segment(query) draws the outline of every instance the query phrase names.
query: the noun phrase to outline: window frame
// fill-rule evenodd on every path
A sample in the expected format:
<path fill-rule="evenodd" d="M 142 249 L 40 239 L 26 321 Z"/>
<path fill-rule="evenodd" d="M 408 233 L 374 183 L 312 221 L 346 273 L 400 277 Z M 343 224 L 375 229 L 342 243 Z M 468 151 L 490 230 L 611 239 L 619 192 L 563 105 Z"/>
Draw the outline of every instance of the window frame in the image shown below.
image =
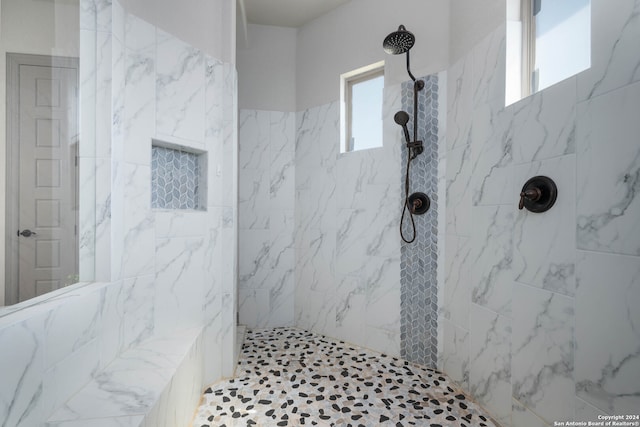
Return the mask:
<path fill-rule="evenodd" d="M 357 151 L 351 144 L 352 136 L 352 109 L 353 89 L 354 85 L 361 83 L 380 77 L 384 77 L 384 61 L 380 61 L 373 64 L 345 73 L 340 76 L 340 95 L 341 99 L 340 118 L 340 152 L 345 153 Z M 381 147 L 371 147 L 375 149 Z M 383 106 L 381 104 L 381 113 Z"/>

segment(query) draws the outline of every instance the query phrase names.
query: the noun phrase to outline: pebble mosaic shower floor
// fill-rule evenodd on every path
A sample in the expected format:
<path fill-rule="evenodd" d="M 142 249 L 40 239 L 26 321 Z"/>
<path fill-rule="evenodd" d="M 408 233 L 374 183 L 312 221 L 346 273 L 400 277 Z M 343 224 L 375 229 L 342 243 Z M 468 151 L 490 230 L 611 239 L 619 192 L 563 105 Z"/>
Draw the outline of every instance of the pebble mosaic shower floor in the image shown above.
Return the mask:
<path fill-rule="evenodd" d="M 397 426 L 425 426 L 432 427 L 465 426 L 498 427 L 496 423 L 483 413 L 481 408 L 462 392 L 442 373 L 392 357 L 354 346 L 313 333 L 291 328 L 248 331 L 234 378 L 216 383 L 205 391 L 193 422 L 192 427 L 285 426 Z"/>

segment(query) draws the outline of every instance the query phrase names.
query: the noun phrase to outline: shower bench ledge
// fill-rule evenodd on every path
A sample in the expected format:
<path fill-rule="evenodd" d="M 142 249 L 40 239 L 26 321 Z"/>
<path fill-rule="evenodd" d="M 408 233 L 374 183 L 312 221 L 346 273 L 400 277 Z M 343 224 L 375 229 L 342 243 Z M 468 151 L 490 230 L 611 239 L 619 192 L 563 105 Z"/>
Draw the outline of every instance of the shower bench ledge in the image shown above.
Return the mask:
<path fill-rule="evenodd" d="M 151 427 L 188 425 L 200 398 L 203 379 L 202 327 L 173 332 L 170 336 L 149 338 L 135 347 L 124 352 L 109 364 L 47 420 L 46 427 Z"/>

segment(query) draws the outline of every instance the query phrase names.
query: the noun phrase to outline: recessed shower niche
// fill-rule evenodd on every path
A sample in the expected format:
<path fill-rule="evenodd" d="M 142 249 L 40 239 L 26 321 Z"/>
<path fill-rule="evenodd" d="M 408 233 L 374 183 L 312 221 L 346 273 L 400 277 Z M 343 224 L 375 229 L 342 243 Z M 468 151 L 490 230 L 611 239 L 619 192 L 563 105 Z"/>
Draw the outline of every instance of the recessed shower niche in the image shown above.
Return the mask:
<path fill-rule="evenodd" d="M 153 209 L 194 210 L 206 210 L 206 193 L 207 152 L 201 150 L 173 144 L 158 140 L 152 140 L 151 181 L 151 205 Z"/>

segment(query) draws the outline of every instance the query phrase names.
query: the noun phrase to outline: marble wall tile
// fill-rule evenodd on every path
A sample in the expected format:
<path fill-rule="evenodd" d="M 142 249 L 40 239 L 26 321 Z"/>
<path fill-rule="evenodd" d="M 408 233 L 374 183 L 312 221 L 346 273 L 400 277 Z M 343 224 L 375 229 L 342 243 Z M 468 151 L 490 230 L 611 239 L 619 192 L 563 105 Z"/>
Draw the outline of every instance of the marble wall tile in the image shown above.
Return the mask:
<path fill-rule="evenodd" d="M 611 415 L 604 412 L 595 407 L 590 404 L 579 398 L 575 398 L 575 420 L 592 421 L 599 421 L 598 415 Z"/>
<path fill-rule="evenodd" d="M 172 136 L 196 142 L 203 142 L 205 130 L 204 113 L 205 108 L 204 99 L 204 60 L 202 52 L 196 48 L 157 28 L 156 33 L 157 46 L 156 91 L 156 129 L 158 133 Z"/>
<path fill-rule="evenodd" d="M 235 368 L 235 358 L 234 354 L 236 346 L 236 312 L 238 305 L 235 294 L 226 293 L 222 295 L 222 309 L 221 314 L 222 322 L 220 330 L 221 332 L 220 344 L 221 362 L 221 373 L 223 377 L 233 375 Z"/>
<path fill-rule="evenodd" d="M 270 205 L 269 168 L 266 169 L 243 169 L 241 178 L 239 181 L 239 207 L 240 211 L 239 222 L 240 229 L 269 229 L 269 219 Z"/>
<path fill-rule="evenodd" d="M 640 301 L 640 258 L 634 257 L 579 251 L 576 267 L 577 286 L 576 291 L 576 318 L 575 341 L 576 350 L 575 369 L 576 395 L 580 398 L 606 413 L 615 414 L 633 414 L 640 406 L 640 372 L 638 368 L 640 361 L 640 341 L 637 334 L 640 316 L 637 306 Z"/>
<path fill-rule="evenodd" d="M 443 354 L 439 360 L 439 364 L 445 373 L 467 391 L 469 388 L 469 332 L 444 319 L 442 322 L 444 330 Z"/>
<path fill-rule="evenodd" d="M 293 323 L 293 306 L 287 307 L 282 305 L 293 298 L 295 262 L 294 250 L 295 164 L 295 113 L 269 111 L 241 110 L 240 115 L 240 161 L 242 169 L 239 193 L 240 213 L 239 217 L 240 237 L 240 250 L 244 254 L 240 261 L 240 287 L 245 291 L 240 300 L 240 316 L 243 322 L 259 322 L 245 324 L 250 327 L 284 326 Z M 260 298 L 256 298 L 256 290 L 260 290 Z"/>
<path fill-rule="evenodd" d="M 205 140 L 207 143 L 209 176 L 207 190 L 207 201 L 210 206 L 222 206 L 222 197 L 224 189 L 222 176 L 223 162 L 223 101 L 222 87 L 224 67 L 222 63 L 214 58 L 205 56 L 205 97 L 206 119 Z"/>
<path fill-rule="evenodd" d="M 591 5 L 592 27 L 591 67 L 578 75 L 578 98 L 582 100 L 597 96 L 640 80 L 640 59 L 637 54 L 637 41 L 640 37 L 640 5 L 637 0 L 617 0 L 613 1 L 601 0 L 592 0 Z"/>
<path fill-rule="evenodd" d="M 527 409 L 527 407 L 521 404 L 521 403 L 514 399 L 512 409 L 512 425 L 520 427 L 545 427 L 550 426 L 543 419 L 539 417 L 534 413 Z M 561 420 L 565 421 L 574 420 L 570 417 L 568 418 L 564 418 Z"/>
<path fill-rule="evenodd" d="M 326 289 L 334 284 L 335 278 L 335 262 L 334 255 L 336 252 L 336 237 L 335 233 L 324 233 L 319 230 L 312 229 L 301 236 L 300 245 L 296 244 L 296 287 L 303 286 L 308 289 L 318 291 Z M 306 295 L 301 297 L 308 298 Z"/>
<path fill-rule="evenodd" d="M 11 425 L 23 427 L 37 425 L 44 417 L 43 404 L 43 381 L 45 370 L 45 347 L 43 342 L 45 323 L 45 314 L 40 314 L 25 321 L 6 326 L 0 329 L 0 346 L 4 349 L 10 348 L 11 352 L 6 352 L 0 360 L 0 375 L 3 379 L 0 389 L 0 417 L 6 425 Z"/>
<path fill-rule="evenodd" d="M 44 327 L 45 336 L 44 340 L 45 360 L 45 368 L 50 368 L 67 357 L 72 353 L 96 338 L 100 330 L 100 323 L 101 305 L 100 293 L 96 292 L 74 298 L 66 304 L 51 310 L 47 316 Z"/>
<path fill-rule="evenodd" d="M 512 183 L 512 171 L 511 167 L 512 159 L 513 131 L 513 112 L 509 109 L 496 110 L 488 105 L 478 106 L 473 110 L 471 135 L 473 142 L 471 149 L 471 160 L 470 164 L 472 177 L 470 184 L 472 195 L 472 204 L 479 205 L 513 204 Z"/>
<path fill-rule="evenodd" d="M 525 164 L 515 167 L 515 190 L 511 193 L 515 195 L 528 179 L 540 175 L 547 176 L 554 180 L 558 188 L 558 199 L 549 211 L 542 213 L 532 213 L 524 209 L 515 213 L 515 225 L 513 229 L 514 247 L 513 270 L 517 281 L 570 296 L 574 296 L 575 286 L 575 217 L 576 195 L 574 190 L 576 186 L 575 177 L 575 155 L 568 155 L 544 161 Z"/>
<path fill-rule="evenodd" d="M 296 117 L 295 113 L 274 111 L 269 112 L 270 123 L 269 127 L 270 131 L 269 140 L 271 151 L 280 152 L 294 152 L 296 143 L 295 136 Z"/>
<path fill-rule="evenodd" d="M 453 236 L 446 236 L 446 253 L 444 259 L 446 271 L 446 285 L 444 288 L 444 298 L 440 307 L 441 312 L 445 318 L 452 324 L 462 328 L 468 327 L 472 280 L 470 269 L 471 262 L 470 257 L 471 248 L 469 238 Z"/>
<path fill-rule="evenodd" d="M 295 227 L 293 210 L 272 210 L 270 216 L 270 222 L 269 235 L 270 239 L 269 262 L 269 266 L 274 269 L 291 269 L 295 266 L 294 239 Z"/>
<path fill-rule="evenodd" d="M 330 171 L 335 167 L 335 163 L 339 150 L 339 108 L 337 101 L 317 107 L 314 107 L 298 114 L 296 132 L 296 170 L 307 170 L 321 168 Z"/>
<path fill-rule="evenodd" d="M 155 228 L 156 238 L 175 237 L 190 237 L 201 236 L 206 226 L 210 226 L 214 228 L 219 228 L 219 218 L 216 219 L 211 212 L 190 212 L 168 211 L 157 211 L 155 214 Z"/>
<path fill-rule="evenodd" d="M 124 205 L 123 214 L 124 244 L 125 252 L 122 258 L 122 270 L 124 278 L 128 278 L 155 273 L 155 236 L 154 223 L 155 219 L 150 209 L 150 192 L 151 174 L 150 167 L 130 164 L 124 164 Z"/>
<path fill-rule="evenodd" d="M 269 206 L 273 209 L 294 209 L 295 196 L 295 154 L 291 151 L 277 151 L 271 150 L 271 160 L 269 170 L 269 197 L 270 195 Z"/>
<path fill-rule="evenodd" d="M 514 217 L 513 208 L 509 206 L 478 206 L 473 209 L 474 223 L 473 234 L 470 241 L 472 246 L 470 257 L 471 261 L 471 276 L 474 280 L 471 291 L 471 298 L 472 302 L 508 317 L 511 317 L 511 309 L 513 278 L 512 264 L 513 260 L 513 243 L 511 233 Z"/>
<path fill-rule="evenodd" d="M 288 269 L 275 269 L 272 274 L 274 278 L 273 282 L 274 284 L 269 291 L 269 307 L 270 311 L 266 327 L 273 327 L 292 326 L 294 323 L 295 284 L 295 273 L 292 267 Z"/>
<path fill-rule="evenodd" d="M 144 165 L 150 165 L 151 159 L 151 136 L 155 134 L 156 94 L 156 39 L 155 27 L 131 14 L 127 14 L 125 29 L 125 47 L 126 51 L 125 66 L 125 102 L 123 112 L 124 140 L 124 155 L 128 162 Z"/>
<path fill-rule="evenodd" d="M 629 86 L 592 99 L 578 105 L 577 148 L 577 180 L 578 184 L 577 205 L 577 234 L 578 248 L 632 255 L 640 255 L 640 222 L 636 221 L 640 214 L 640 198 L 637 193 L 640 180 L 640 147 L 637 142 L 637 136 L 640 132 L 640 123 L 637 119 L 637 113 L 640 109 L 640 82 Z"/>
<path fill-rule="evenodd" d="M 446 233 L 461 236 L 471 236 L 472 224 L 471 208 L 472 204 L 472 179 L 471 154 L 472 150 L 470 146 L 462 146 L 462 147 L 454 149 L 447 153 L 446 184 L 446 208 L 447 214 Z"/>
<path fill-rule="evenodd" d="M 337 226 L 336 220 L 337 212 L 336 194 L 337 188 L 336 179 L 334 174 L 335 170 L 317 169 L 316 170 L 307 172 L 307 174 L 296 175 L 296 204 L 299 208 L 296 211 L 296 220 L 297 228 L 302 230 L 313 229 L 317 229 L 325 231 L 335 231 Z M 299 168 L 296 160 L 296 169 Z"/>
<path fill-rule="evenodd" d="M 113 167 L 111 159 L 107 158 L 96 158 L 94 171 L 95 175 L 93 179 L 89 179 L 86 184 L 94 184 L 94 216 L 94 237 L 95 235 L 94 247 L 95 261 L 86 260 L 94 266 L 94 276 L 91 278 L 96 281 L 107 281 L 111 279 L 111 273 L 112 257 L 110 251 L 113 237 L 112 230 L 114 225 L 119 226 L 120 222 L 113 223 L 112 218 L 112 203 L 120 201 L 121 195 L 113 197 L 115 188 L 111 188 L 114 183 L 118 183 L 117 178 L 113 176 Z M 116 230 L 121 231 L 120 227 Z"/>
<path fill-rule="evenodd" d="M 239 115 L 240 137 L 239 148 L 240 170 L 261 170 L 268 169 L 271 128 L 271 119 L 269 111 L 249 110 L 241 110 Z"/>
<path fill-rule="evenodd" d="M 447 145 L 447 150 L 452 150 L 471 143 L 471 122 L 468 118 L 472 116 L 473 110 L 472 61 L 469 57 L 465 56 L 449 67 L 447 71 L 448 78 L 447 83 L 447 119 L 446 123 Z"/>
<path fill-rule="evenodd" d="M 101 311 L 100 316 L 100 329 L 97 338 L 100 356 L 99 359 L 101 368 L 103 368 L 115 358 L 123 349 L 124 301 L 123 287 L 121 281 L 117 281 L 111 283 L 103 288 L 100 295 L 100 307 Z"/>
<path fill-rule="evenodd" d="M 366 315 L 365 320 L 367 326 L 392 332 L 396 334 L 400 334 L 400 309 L 401 291 L 398 285 L 398 277 L 400 277 L 400 262 L 398 258 L 385 258 L 371 257 L 370 260 L 372 265 L 360 274 L 364 282 L 366 289 Z"/>
<path fill-rule="evenodd" d="M 203 323 L 204 275 L 204 241 L 203 237 L 187 238 L 156 239 L 156 265 L 154 311 L 154 326 L 156 330 L 171 331 L 177 328 L 191 328 Z"/>
<path fill-rule="evenodd" d="M 95 53 L 96 62 L 95 67 L 96 76 L 95 81 L 96 85 L 94 89 L 95 95 L 95 118 L 93 131 L 95 129 L 95 153 L 96 157 L 108 157 L 111 153 L 111 139 L 112 117 L 113 97 L 112 92 L 113 88 L 112 84 L 114 59 L 113 54 L 113 46 L 111 34 L 104 32 L 97 32 L 95 38 L 96 42 Z"/>
<path fill-rule="evenodd" d="M 507 318 L 473 303 L 470 312 L 469 347 L 469 389 L 472 395 L 503 425 L 510 425 L 511 409 L 511 338 L 512 334 L 511 321 Z"/>
<path fill-rule="evenodd" d="M 363 340 L 365 333 L 365 321 L 367 305 L 367 293 L 366 284 L 359 276 L 341 276 L 336 283 L 336 298 L 335 321 L 336 338 L 338 338 L 348 342 L 357 343 Z"/>
<path fill-rule="evenodd" d="M 512 109 L 514 113 L 512 150 L 514 162 L 519 163 L 527 162 L 575 153 L 576 137 L 576 78 L 572 77 L 526 98 L 514 105 Z"/>
<path fill-rule="evenodd" d="M 239 287 L 247 289 L 263 288 L 271 286 L 266 280 L 272 267 L 269 263 L 269 258 L 271 250 L 271 240 L 269 230 L 251 230 L 239 229 L 239 247 L 242 248 L 243 255 L 239 260 Z"/>
<path fill-rule="evenodd" d="M 123 300 L 123 348 L 129 348 L 135 346 L 144 340 L 152 336 L 154 328 L 154 299 L 148 296 L 153 295 L 155 287 L 155 275 L 147 275 L 129 279 L 125 279 L 122 286 Z"/>
<path fill-rule="evenodd" d="M 365 329 L 365 347 L 370 348 L 392 357 L 400 357 L 400 348 L 401 334 L 396 332 L 367 326 Z"/>
<path fill-rule="evenodd" d="M 511 380 L 514 398 L 541 416 L 548 423 L 560 420 L 570 420 L 574 413 L 573 398 L 575 387 L 573 376 L 574 364 L 574 350 L 572 341 L 574 334 L 574 299 L 563 295 L 516 283 L 514 287 L 513 304 L 512 347 L 512 375 Z"/>
<path fill-rule="evenodd" d="M 66 358 L 45 371 L 43 379 L 43 389 L 42 393 L 43 411 L 46 415 L 53 413 L 58 409 L 80 389 L 91 380 L 92 377 L 97 374 L 100 368 L 100 359 L 99 348 L 97 339 L 93 339 L 72 353 Z"/>
<path fill-rule="evenodd" d="M 478 106 L 489 105 L 495 109 L 499 108 L 504 105 L 505 82 L 506 44 L 506 24 L 501 24 L 497 29 L 493 31 L 475 46 L 471 54 L 472 66 L 472 84 L 474 108 Z"/>
<path fill-rule="evenodd" d="M 204 368 L 203 383 L 210 384 L 222 377 L 222 354 L 224 350 L 222 348 L 222 295 L 218 292 L 209 294 L 205 305 L 205 312 L 209 314 L 207 321 L 203 330 L 203 351 L 207 358 Z"/>

